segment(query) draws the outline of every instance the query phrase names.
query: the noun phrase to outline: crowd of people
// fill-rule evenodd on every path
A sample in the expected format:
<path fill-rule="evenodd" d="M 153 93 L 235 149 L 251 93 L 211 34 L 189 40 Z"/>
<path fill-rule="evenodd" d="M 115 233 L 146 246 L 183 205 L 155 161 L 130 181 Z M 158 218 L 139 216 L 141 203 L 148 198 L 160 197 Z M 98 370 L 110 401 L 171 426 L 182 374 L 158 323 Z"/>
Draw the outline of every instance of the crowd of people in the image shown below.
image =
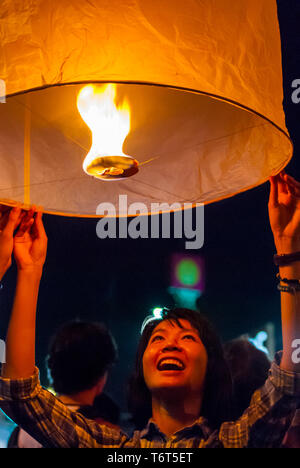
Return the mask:
<path fill-rule="evenodd" d="M 111 402 L 111 412 L 103 411 L 109 407 L 108 399 L 103 403 L 105 382 L 110 369 L 117 357 L 117 349 L 113 338 L 103 325 L 78 322 L 66 324 L 57 334 L 51 343 L 47 364 L 56 396 L 40 385 L 38 370 L 35 366 L 35 323 L 39 286 L 47 251 L 47 238 L 40 212 L 2 206 L 0 221 L 0 281 L 11 264 L 12 253 L 15 257 L 18 271 L 15 295 L 6 340 L 6 362 L 2 367 L 2 376 L 0 380 L 0 407 L 18 425 L 8 445 L 12 447 L 25 447 L 29 446 L 75 448 L 87 447 L 186 448 L 300 447 L 299 405 L 300 401 L 300 364 L 293 359 L 293 342 L 300 337 L 300 183 L 283 172 L 270 178 L 269 218 L 277 252 L 273 259 L 279 268 L 278 283 L 281 294 L 283 349 L 271 363 L 265 355 L 246 340 L 236 340 L 224 346 L 207 318 L 197 311 L 181 308 L 165 309 L 161 317 L 148 322 L 142 333 L 128 390 L 128 402 L 133 431 L 129 434 L 121 427 L 118 408 Z"/>

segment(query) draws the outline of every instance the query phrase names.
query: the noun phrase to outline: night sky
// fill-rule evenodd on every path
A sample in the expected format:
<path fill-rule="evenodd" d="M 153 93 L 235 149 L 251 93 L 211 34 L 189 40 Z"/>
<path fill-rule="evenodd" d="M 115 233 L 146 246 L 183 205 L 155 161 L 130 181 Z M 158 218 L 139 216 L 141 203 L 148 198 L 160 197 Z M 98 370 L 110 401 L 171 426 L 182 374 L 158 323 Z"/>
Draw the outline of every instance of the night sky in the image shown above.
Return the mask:
<path fill-rule="evenodd" d="M 125 402 L 123 389 L 133 364 L 141 324 L 153 306 L 173 305 L 172 296 L 167 292 L 170 281 L 169 263 L 172 252 L 187 253 L 184 240 L 160 239 L 148 240 L 101 240 L 96 237 L 96 220 L 74 219 L 43 215 L 49 242 L 48 255 L 41 286 L 38 310 L 37 329 L 37 364 L 40 368 L 42 383 L 47 385 L 44 359 L 47 353 L 49 339 L 58 327 L 66 321 L 78 318 L 85 320 L 102 321 L 110 328 L 118 343 L 120 358 L 109 380 L 107 391 L 119 402 Z M 269 183 L 226 200 L 205 207 L 205 236 L 204 247 L 198 251 L 189 251 L 203 257 L 205 261 L 206 289 L 198 303 L 199 310 L 204 311 L 215 325 L 224 341 L 246 333 L 253 335 L 269 321 L 274 322 L 276 333 L 276 349 L 281 348 L 280 298 L 276 288 L 276 269 L 273 264 L 274 244 L 268 220 L 267 206 L 269 191 Z M 294 146 L 294 156 L 286 171 L 300 180 L 300 133 L 298 127 L 300 123 L 300 105 L 292 102 L 292 82 L 300 77 L 300 0 L 278 0 L 279 16 L 282 39 L 284 90 L 284 106 L 287 124 Z M 13 297 L 16 270 L 14 266 L 4 279 L 4 288 L 0 297 L 0 338 L 4 339 Z"/>

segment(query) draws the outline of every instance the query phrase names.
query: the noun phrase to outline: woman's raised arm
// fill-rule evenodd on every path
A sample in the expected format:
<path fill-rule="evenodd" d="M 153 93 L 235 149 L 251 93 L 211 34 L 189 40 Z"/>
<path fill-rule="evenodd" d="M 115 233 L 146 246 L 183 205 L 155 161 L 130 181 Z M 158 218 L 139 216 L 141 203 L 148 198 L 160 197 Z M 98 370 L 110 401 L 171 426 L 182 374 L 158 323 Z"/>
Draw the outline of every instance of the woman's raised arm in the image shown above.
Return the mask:
<path fill-rule="evenodd" d="M 269 211 L 270 223 L 274 238 L 275 244 L 279 258 L 276 260 L 279 265 L 280 285 L 282 287 L 281 298 L 282 331 L 283 337 L 283 356 L 281 362 L 281 367 L 285 370 L 300 373 L 300 362 L 296 359 L 295 346 L 300 338 L 300 282 L 290 280 L 300 280 L 300 184 L 291 177 L 283 172 L 281 174 L 270 178 L 271 190 L 270 188 Z"/>
<path fill-rule="evenodd" d="M 46 258 L 47 246 L 47 239 L 42 220 L 42 214 L 38 212 L 34 219 L 32 211 L 21 224 L 17 233 L 14 239 L 14 254 L 17 264 L 18 270 L 17 283 L 15 297 L 6 340 L 6 364 L 2 366 L 2 377 L 10 379 L 17 379 L 30 377 L 34 373 L 35 365 L 35 331 L 36 311 L 39 287 L 41 277 L 44 263 Z"/>

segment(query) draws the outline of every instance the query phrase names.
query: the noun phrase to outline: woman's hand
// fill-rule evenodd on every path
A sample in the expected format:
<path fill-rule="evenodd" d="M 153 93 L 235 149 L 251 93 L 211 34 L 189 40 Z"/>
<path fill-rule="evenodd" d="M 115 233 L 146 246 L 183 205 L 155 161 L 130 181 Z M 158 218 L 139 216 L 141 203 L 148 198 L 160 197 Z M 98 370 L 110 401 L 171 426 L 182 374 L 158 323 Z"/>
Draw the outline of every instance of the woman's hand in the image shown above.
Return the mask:
<path fill-rule="evenodd" d="M 38 212 L 35 217 L 32 210 L 30 220 L 28 217 L 22 222 L 14 239 L 14 255 L 17 265 L 19 271 L 36 271 L 41 272 L 46 258 L 47 250 L 47 238 L 42 219 L 42 213 Z"/>
<path fill-rule="evenodd" d="M 21 209 L 17 207 L 15 208 L 10 208 L 6 206 L 0 205 L 0 281 L 8 269 L 11 265 L 11 257 L 13 250 L 13 236 L 14 232 L 18 225 L 22 221 Z"/>
<path fill-rule="evenodd" d="M 271 185 L 269 203 L 269 216 L 271 228 L 273 233 L 274 239 L 278 254 L 286 254 L 300 251 L 300 183 L 283 172 L 278 175 L 270 178 L 270 183 Z"/>

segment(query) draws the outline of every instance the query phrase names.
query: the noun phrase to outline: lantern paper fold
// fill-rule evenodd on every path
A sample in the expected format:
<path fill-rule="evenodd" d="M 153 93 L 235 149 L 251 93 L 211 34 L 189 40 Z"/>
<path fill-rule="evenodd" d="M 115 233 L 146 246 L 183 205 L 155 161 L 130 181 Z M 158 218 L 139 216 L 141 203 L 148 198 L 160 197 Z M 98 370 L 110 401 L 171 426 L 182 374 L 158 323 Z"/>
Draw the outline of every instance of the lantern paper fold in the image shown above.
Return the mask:
<path fill-rule="evenodd" d="M 292 146 L 285 123 L 282 101 L 281 45 L 275 0 L 240 0 L 234 3 L 227 0 L 139 0 L 82 1 L 72 0 L 33 0 L 29 2 L 4 0 L 1 5 L 0 32 L 0 77 L 6 84 L 6 104 L 0 104 L 0 200 L 12 205 L 15 201 L 43 206 L 44 212 L 76 216 L 94 216 L 99 202 L 111 202 L 118 208 L 119 194 L 127 195 L 128 203 L 143 202 L 151 212 L 151 203 L 210 203 L 233 195 L 262 183 L 286 166 L 292 155 Z M 126 180 L 107 182 L 94 179 L 83 172 L 82 163 L 91 145 L 91 134 L 76 109 L 76 98 L 83 85 L 88 82 L 99 83 L 117 82 L 117 100 L 128 99 L 131 112 L 131 130 L 123 146 L 124 152 L 140 162 L 139 172 Z"/>

